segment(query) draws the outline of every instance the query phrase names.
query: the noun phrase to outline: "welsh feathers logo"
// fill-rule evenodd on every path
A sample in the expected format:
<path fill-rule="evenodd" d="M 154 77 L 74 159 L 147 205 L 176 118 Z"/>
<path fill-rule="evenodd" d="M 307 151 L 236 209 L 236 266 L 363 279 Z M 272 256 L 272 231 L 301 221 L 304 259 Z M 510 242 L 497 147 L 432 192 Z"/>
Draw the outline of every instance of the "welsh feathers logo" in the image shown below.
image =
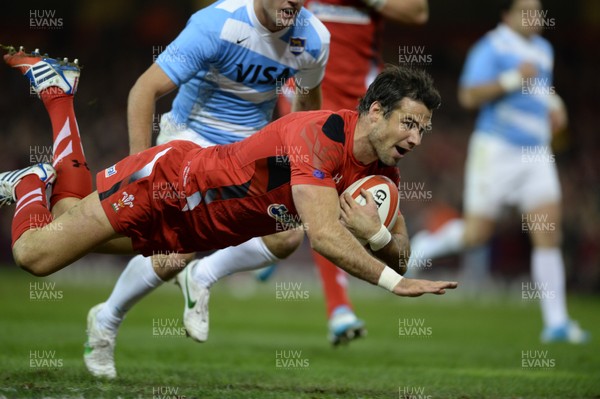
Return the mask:
<path fill-rule="evenodd" d="M 295 55 L 299 55 L 304 52 L 305 48 L 306 38 L 292 37 L 290 38 L 289 47 L 291 52 Z"/>
<path fill-rule="evenodd" d="M 112 207 L 115 212 L 117 212 L 122 208 L 126 207 L 127 206 L 131 208 L 134 206 L 133 202 L 135 198 L 133 195 L 126 193 L 128 192 L 123 192 L 123 197 L 117 201 L 118 202 L 112 204 Z"/>

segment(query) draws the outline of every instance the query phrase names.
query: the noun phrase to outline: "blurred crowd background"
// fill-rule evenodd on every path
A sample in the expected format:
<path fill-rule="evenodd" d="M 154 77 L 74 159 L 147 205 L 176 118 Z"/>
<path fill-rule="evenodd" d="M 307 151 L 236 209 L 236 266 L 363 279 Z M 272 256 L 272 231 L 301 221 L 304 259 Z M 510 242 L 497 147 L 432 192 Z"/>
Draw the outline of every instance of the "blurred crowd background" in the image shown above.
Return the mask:
<path fill-rule="evenodd" d="M 28 51 L 37 47 L 55 57 L 78 57 L 83 68 L 75 106 L 88 163 L 94 174 L 128 155 L 126 107 L 128 93 L 137 78 L 180 31 L 191 14 L 207 4 L 198 1 L 168 0 L 129 1 L 113 0 L 12 2 L 4 4 L 0 19 L 0 44 L 25 45 Z M 600 41 L 600 2 L 596 0 L 544 0 L 543 5 L 556 25 L 543 33 L 555 47 L 555 88 L 567 105 L 570 121 L 569 129 L 556 136 L 553 144 L 563 189 L 563 240 L 569 290 L 581 292 L 600 292 L 600 142 L 599 131 L 600 59 L 597 55 Z M 420 198 L 405 198 L 401 204 L 411 235 L 423 227 L 434 227 L 448 217 L 461 212 L 464 162 L 468 139 L 473 127 L 475 115 L 460 108 L 456 99 L 457 83 L 468 48 L 487 31 L 495 27 L 499 19 L 498 13 L 489 1 L 467 0 L 457 2 L 430 0 L 430 20 L 424 27 L 410 27 L 386 24 L 382 55 L 384 62 L 399 63 L 399 52 L 421 47 L 427 59 L 421 66 L 432 74 L 442 95 L 443 105 L 434 115 L 434 128 L 425 137 L 420 149 L 401 162 L 401 173 L 406 188 L 421 191 Z M 51 126 L 42 104 L 29 90 L 27 81 L 9 68 L 0 64 L 0 171 L 25 167 L 51 147 Z M 483 253 L 489 255 L 491 274 L 498 282 L 529 273 L 529 242 L 521 228 L 520 213 L 514 209 L 501 223 L 491 244 Z M 10 253 L 10 228 L 12 208 L 0 211 L 0 268 L 14 267 Z M 33 27 L 29 18 L 44 9 L 62 22 L 59 27 Z M 462 260 L 457 257 L 436 262 L 432 269 L 458 270 Z M 157 114 L 169 111 L 172 95 L 158 101 Z M 159 120 L 155 117 L 155 135 Z"/>

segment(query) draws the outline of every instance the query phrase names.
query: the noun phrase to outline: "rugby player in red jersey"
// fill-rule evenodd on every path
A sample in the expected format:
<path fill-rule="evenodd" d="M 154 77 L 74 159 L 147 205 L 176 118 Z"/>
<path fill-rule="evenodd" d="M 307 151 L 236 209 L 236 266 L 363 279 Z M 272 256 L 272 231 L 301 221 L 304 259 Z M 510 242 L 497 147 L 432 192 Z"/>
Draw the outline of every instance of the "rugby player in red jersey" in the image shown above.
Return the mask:
<path fill-rule="evenodd" d="M 204 148 L 186 141 L 175 141 L 134 154 L 97 174 L 97 190 L 79 200 L 73 198 L 71 207 L 52 216 L 43 193 L 69 163 L 43 164 L 0 174 L 0 204 L 17 202 L 12 231 L 14 260 L 21 267 L 37 276 L 49 275 L 65 267 L 90 252 L 138 252 L 148 256 L 158 251 L 190 252 L 216 249 L 238 244 L 251 238 L 275 232 L 279 223 L 289 220 L 302 220 L 312 248 L 356 277 L 381 286 L 400 296 L 418 296 L 425 293 L 444 294 L 446 289 L 457 287 L 457 282 L 419 280 L 403 278 L 409 246 L 405 223 L 401 214 L 391 233 L 381 239 L 381 224 L 374 205 L 361 211 L 348 196 L 338 197 L 352 182 L 367 175 L 384 174 L 399 182 L 398 162 L 420 144 L 422 132 L 430 127 L 432 112 L 441 102 L 429 76 L 422 71 L 390 66 L 377 77 L 361 101 L 358 111 L 317 111 L 292 114 L 272 123 L 253 136 L 234 144 Z M 61 101 L 56 88 L 52 96 L 42 96 L 54 123 L 53 101 Z M 356 238 L 368 241 L 370 253 Z M 72 104 L 65 105 L 73 119 Z M 350 223 L 353 234 L 346 227 Z"/>
<path fill-rule="evenodd" d="M 337 111 L 341 109 L 355 109 L 359 100 L 364 94 L 370 84 L 383 67 L 381 56 L 384 20 L 406 24 L 425 24 L 429 16 L 428 0 L 307 0 L 305 6 L 324 24 L 331 34 L 330 43 L 330 55 L 322 85 L 322 109 Z M 325 294 L 328 321 L 329 339 L 335 345 L 365 335 L 365 323 L 355 315 L 347 290 L 347 279 L 345 273 L 315 251 L 312 251 L 315 262 L 319 270 Z M 294 81 L 285 87 L 278 103 L 279 114 L 284 115 L 291 112 L 293 98 L 300 90 Z M 270 276 L 273 266 L 261 272 L 260 276 Z"/>

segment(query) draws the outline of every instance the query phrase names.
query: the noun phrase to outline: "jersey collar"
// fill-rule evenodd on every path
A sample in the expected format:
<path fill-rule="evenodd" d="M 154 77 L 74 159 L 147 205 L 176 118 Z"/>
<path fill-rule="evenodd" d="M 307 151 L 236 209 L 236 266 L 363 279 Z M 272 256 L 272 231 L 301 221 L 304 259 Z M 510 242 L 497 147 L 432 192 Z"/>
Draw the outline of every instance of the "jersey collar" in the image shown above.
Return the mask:
<path fill-rule="evenodd" d="M 347 110 L 341 110 L 337 112 L 343 117 L 344 121 L 345 128 L 346 134 L 346 140 L 348 144 L 348 150 L 349 156 L 351 160 L 354 164 L 363 167 L 369 166 L 361 162 L 356 159 L 353 152 L 355 131 L 358 120 L 359 115 L 357 111 Z"/>

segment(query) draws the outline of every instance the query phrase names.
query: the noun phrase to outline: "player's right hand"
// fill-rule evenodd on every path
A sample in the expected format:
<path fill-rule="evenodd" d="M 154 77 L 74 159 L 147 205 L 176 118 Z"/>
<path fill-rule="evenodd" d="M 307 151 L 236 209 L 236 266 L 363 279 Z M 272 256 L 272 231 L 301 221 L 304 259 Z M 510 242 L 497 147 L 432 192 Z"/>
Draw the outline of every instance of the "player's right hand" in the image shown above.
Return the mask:
<path fill-rule="evenodd" d="M 340 218 L 342 224 L 360 241 L 366 243 L 368 239 L 378 232 L 382 224 L 378 211 L 377 205 L 371 193 L 361 188 L 361 194 L 366 200 L 365 205 L 361 206 L 355 201 L 349 193 L 343 193 L 340 197 L 340 205 L 341 209 Z"/>
<path fill-rule="evenodd" d="M 416 297 L 429 293 L 439 295 L 445 294 L 445 289 L 452 289 L 456 288 L 458 284 L 457 282 L 440 281 L 435 281 L 415 279 L 404 278 L 393 288 L 393 293 L 399 296 Z"/>

